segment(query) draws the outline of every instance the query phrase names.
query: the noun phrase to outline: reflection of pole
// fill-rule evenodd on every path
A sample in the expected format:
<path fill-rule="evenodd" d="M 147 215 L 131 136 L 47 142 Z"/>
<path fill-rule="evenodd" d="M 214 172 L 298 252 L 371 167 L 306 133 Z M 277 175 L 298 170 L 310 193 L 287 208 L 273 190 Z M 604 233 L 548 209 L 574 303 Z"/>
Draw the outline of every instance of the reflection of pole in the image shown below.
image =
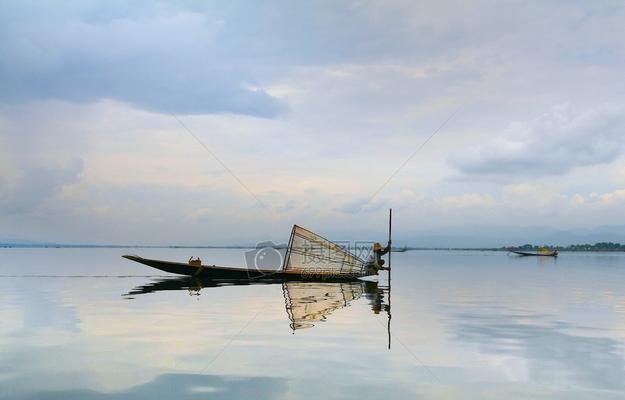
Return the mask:
<path fill-rule="evenodd" d="M 389 249 L 389 253 L 388 261 L 389 259 L 388 272 L 388 321 L 387 325 L 388 337 L 388 348 L 390 351 L 391 345 L 391 265 L 392 243 L 392 239 L 391 235 L 392 227 L 392 209 L 389 209 L 389 238 L 388 243 Z"/>
<path fill-rule="evenodd" d="M 291 324 L 289 325 L 292 330 L 292 334 L 295 334 L 296 326 L 295 319 L 293 313 L 293 309 L 292 300 L 289 294 L 287 282 L 283 282 L 282 285 L 283 294 L 285 302 L 285 307 L 288 317 L 291 322 Z"/>

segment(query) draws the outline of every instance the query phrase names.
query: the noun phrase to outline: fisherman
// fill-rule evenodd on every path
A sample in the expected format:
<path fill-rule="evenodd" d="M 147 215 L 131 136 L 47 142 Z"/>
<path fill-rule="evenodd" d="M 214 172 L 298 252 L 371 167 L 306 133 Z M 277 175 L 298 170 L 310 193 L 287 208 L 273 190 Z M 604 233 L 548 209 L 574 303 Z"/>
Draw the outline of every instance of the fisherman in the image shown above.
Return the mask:
<path fill-rule="evenodd" d="M 390 242 L 384 249 L 381 244 L 382 243 L 376 242 L 373 246 L 373 250 L 369 257 L 367 264 L 367 267 L 375 273 L 376 273 L 380 270 L 388 269 L 383 266 L 385 262 L 381 257 L 386 254 L 390 251 Z"/>

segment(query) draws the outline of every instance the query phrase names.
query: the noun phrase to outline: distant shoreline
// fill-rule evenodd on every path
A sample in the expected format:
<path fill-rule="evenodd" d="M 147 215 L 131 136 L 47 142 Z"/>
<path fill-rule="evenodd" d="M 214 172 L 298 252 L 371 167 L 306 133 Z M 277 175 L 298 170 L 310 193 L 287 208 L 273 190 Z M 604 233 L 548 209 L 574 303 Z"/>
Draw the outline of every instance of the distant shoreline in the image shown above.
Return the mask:
<path fill-rule="evenodd" d="M 26 249 L 30 248 L 34 249 L 51 248 L 66 249 L 70 248 L 77 249 L 83 248 L 88 249 L 240 249 L 244 250 L 257 248 L 251 245 L 214 245 L 208 246 L 194 245 L 90 245 L 68 244 L 26 244 L 0 243 L 0 248 Z M 398 253 L 410 251 L 472 251 L 495 252 L 507 252 L 514 247 L 497 248 L 472 248 L 450 247 L 416 247 L 407 246 L 394 249 L 394 252 Z M 552 248 L 562 252 L 613 252 L 611 253 L 625 252 L 625 245 L 619 245 L 619 248 L 612 248 L 596 247 L 593 245 L 574 245 L 565 247 L 553 246 Z M 515 247 L 513 249 L 533 250 L 535 249 L 527 249 L 525 247 Z"/>
<path fill-rule="evenodd" d="M 135 248 L 139 249 L 143 248 L 180 249 L 246 249 L 255 248 L 255 246 L 248 246 L 244 245 L 238 246 L 234 245 L 230 246 L 202 246 L 198 245 L 194 246 L 190 245 L 189 246 L 167 245 L 89 245 L 67 244 L 6 244 L 0 243 L 0 248 L 113 248 L 126 249 Z"/>

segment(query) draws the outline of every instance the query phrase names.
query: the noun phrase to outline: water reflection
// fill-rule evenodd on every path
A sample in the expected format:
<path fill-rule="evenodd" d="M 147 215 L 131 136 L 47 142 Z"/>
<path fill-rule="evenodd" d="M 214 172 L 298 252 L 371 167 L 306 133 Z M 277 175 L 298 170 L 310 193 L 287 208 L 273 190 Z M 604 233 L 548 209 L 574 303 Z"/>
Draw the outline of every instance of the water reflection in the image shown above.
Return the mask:
<path fill-rule="evenodd" d="M 141 267 L 119 262 L 119 250 L 56 250 L 0 253 L 1 274 L 16 275 L 26 272 L 43 276 L 15 276 L 0 278 L 0 400 L 51 399 L 158 399 L 162 398 L 391 399 L 625 399 L 625 286 L 625 256 L 564 254 L 556 261 L 547 258 L 543 269 L 538 259 L 517 259 L 493 252 L 407 252 L 397 256 L 393 274 L 393 349 L 385 349 L 389 290 L 371 281 L 351 284 L 285 283 L 224 287 L 182 278 L 147 276 Z M 237 251 L 212 251 L 200 256 L 234 264 L 240 255 Z M 153 253 L 154 258 L 167 258 L 167 254 Z"/>
<path fill-rule="evenodd" d="M 347 307 L 353 302 L 363 297 L 368 300 L 374 313 L 387 312 L 390 316 L 390 305 L 385 301 L 390 291 L 388 287 L 380 286 L 377 282 L 369 281 L 341 282 L 271 282 L 267 283 L 247 282 L 221 283 L 185 278 L 172 278 L 159 280 L 148 284 L 136 287 L 124 295 L 128 299 L 133 299 L 138 295 L 153 293 L 161 291 L 187 290 L 190 296 L 200 296 L 202 290 L 208 290 L 228 286 L 269 285 L 274 284 L 282 286 L 286 314 L 290 322 L 289 326 L 294 331 L 313 327 L 316 323 L 326 321 L 327 317 L 338 310 Z"/>
<path fill-rule="evenodd" d="M 486 315 L 479 313 L 465 313 L 456 315 L 456 323 L 454 328 L 456 339 L 464 343 L 478 346 L 480 352 L 498 357 L 523 360 L 528 379 L 545 384 L 567 386 L 571 384 L 581 387 L 620 391 L 625 389 L 625 361 L 622 356 L 624 348 L 620 342 L 608 337 L 596 337 L 572 333 L 586 329 L 560 321 L 555 321 L 548 316 L 507 313 Z"/>
<path fill-rule="evenodd" d="M 216 399 L 282 398 L 287 391 L 288 387 L 287 381 L 283 379 L 270 377 L 224 377 L 211 375 L 191 374 L 164 374 L 147 383 L 134 386 L 123 392 L 108 393 L 91 390 L 74 390 L 44 391 L 26 398 L 30 400 L 80 400 L 84 399 L 113 400 L 158 399 L 172 399 L 187 400 L 211 398 Z"/>
<path fill-rule="evenodd" d="M 357 300 L 363 296 L 368 296 L 374 312 L 378 313 L 382 306 L 384 291 L 374 282 L 369 282 L 368 286 L 365 282 L 333 283 L 293 282 L 284 282 L 282 286 L 287 314 L 291 322 L 290 326 L 292 330 L 310 328 L 314 326 L 316 322 L 325 321 L 327 316 L 336 310 L 348 306 L 352 301 Z"/>

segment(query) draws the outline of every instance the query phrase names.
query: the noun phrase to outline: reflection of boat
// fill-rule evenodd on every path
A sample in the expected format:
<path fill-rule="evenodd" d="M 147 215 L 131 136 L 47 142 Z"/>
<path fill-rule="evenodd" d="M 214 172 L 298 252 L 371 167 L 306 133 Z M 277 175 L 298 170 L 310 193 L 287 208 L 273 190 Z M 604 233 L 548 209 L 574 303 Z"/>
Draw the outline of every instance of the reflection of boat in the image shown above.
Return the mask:
<path fill-rule="evenodd" d="M 284 249 L 279 246 L 257 248 L 248 260 L 246 252 L 247 268 L 239 268 L 210 265 L 202 265 L 200 259 L 192 260 L 187 263 L 174 262 L 143 258 L 135 255 L 124 255 L 123 257 L 152 267 L 166 272 L 197 277 L 217 281 L 250 280 L 301 280 L 324 281 L 353 281 L 360 277 L 377 274 L 378 268 L 373 268 L 359 257 L 349 252 L 345 248 L 294 224 L 288 246 Z M 271 265 L 264 264 L 258 260 L 271 259 L 272 254 L 274 259 L 281 260 Z M 260 258 L 261 252 L 266 252 Z"/>
<path fill-rule="evenodd" d="M 129 299 L 137 295 L 170 290 L 188 290 L 191 295 L 199 295 L 201 290 L 208 288 L 214 288 L 235 285 L 268 284 L 282 284 L 286 312 L 290 322 L 291 330 L 310 328 L 318 322 L 325 321 L 327 316 L 338 310 L 347 306 L 352 302 L 364 297 L 369 300 L 373 311 L 377 314 L 381 311 L 390 312 L 390 306 L 384 302 L 384 297 L 388 289 L 379 287 L 377 282 L 366 281 L 344 282 L 301 282 L 295 281 L 275 282 L 216 283 L 212 281 L 184 278 L 173 278 L 160 280 L 147 285 L 136 287 L 125 295 Z"/>
<path fill-rule="evenodd" d="M 287 282 L 282 284 L 285 301 L 286 310 L 291 322 L 291 328 L 294 330 L 313 327 L 315 322 L 325 321 L 326 316 L 339 309 L 348 306 L 351 301 L 359 299 L 364 294 L 365 288 L 365 282 L 325 283 L 306 282 Z"/>
<path fill-rule="evenodd" d="M 175 277 L 171 278 L 167 278 L 154 281 L 148 284 L 136 287 L 122 296 L 129 298 L 133 298 L 137 295 L 153 293 L 163 291 L 171 291 L 188 290 L 189 292 L 196 293 L 205 288 L 241 285 L 251 285 L 247 282 L 239 283 L 215 283 L 210 281 L 206 281 L 193 278 L 183 277 L 178 278 Z"/>

